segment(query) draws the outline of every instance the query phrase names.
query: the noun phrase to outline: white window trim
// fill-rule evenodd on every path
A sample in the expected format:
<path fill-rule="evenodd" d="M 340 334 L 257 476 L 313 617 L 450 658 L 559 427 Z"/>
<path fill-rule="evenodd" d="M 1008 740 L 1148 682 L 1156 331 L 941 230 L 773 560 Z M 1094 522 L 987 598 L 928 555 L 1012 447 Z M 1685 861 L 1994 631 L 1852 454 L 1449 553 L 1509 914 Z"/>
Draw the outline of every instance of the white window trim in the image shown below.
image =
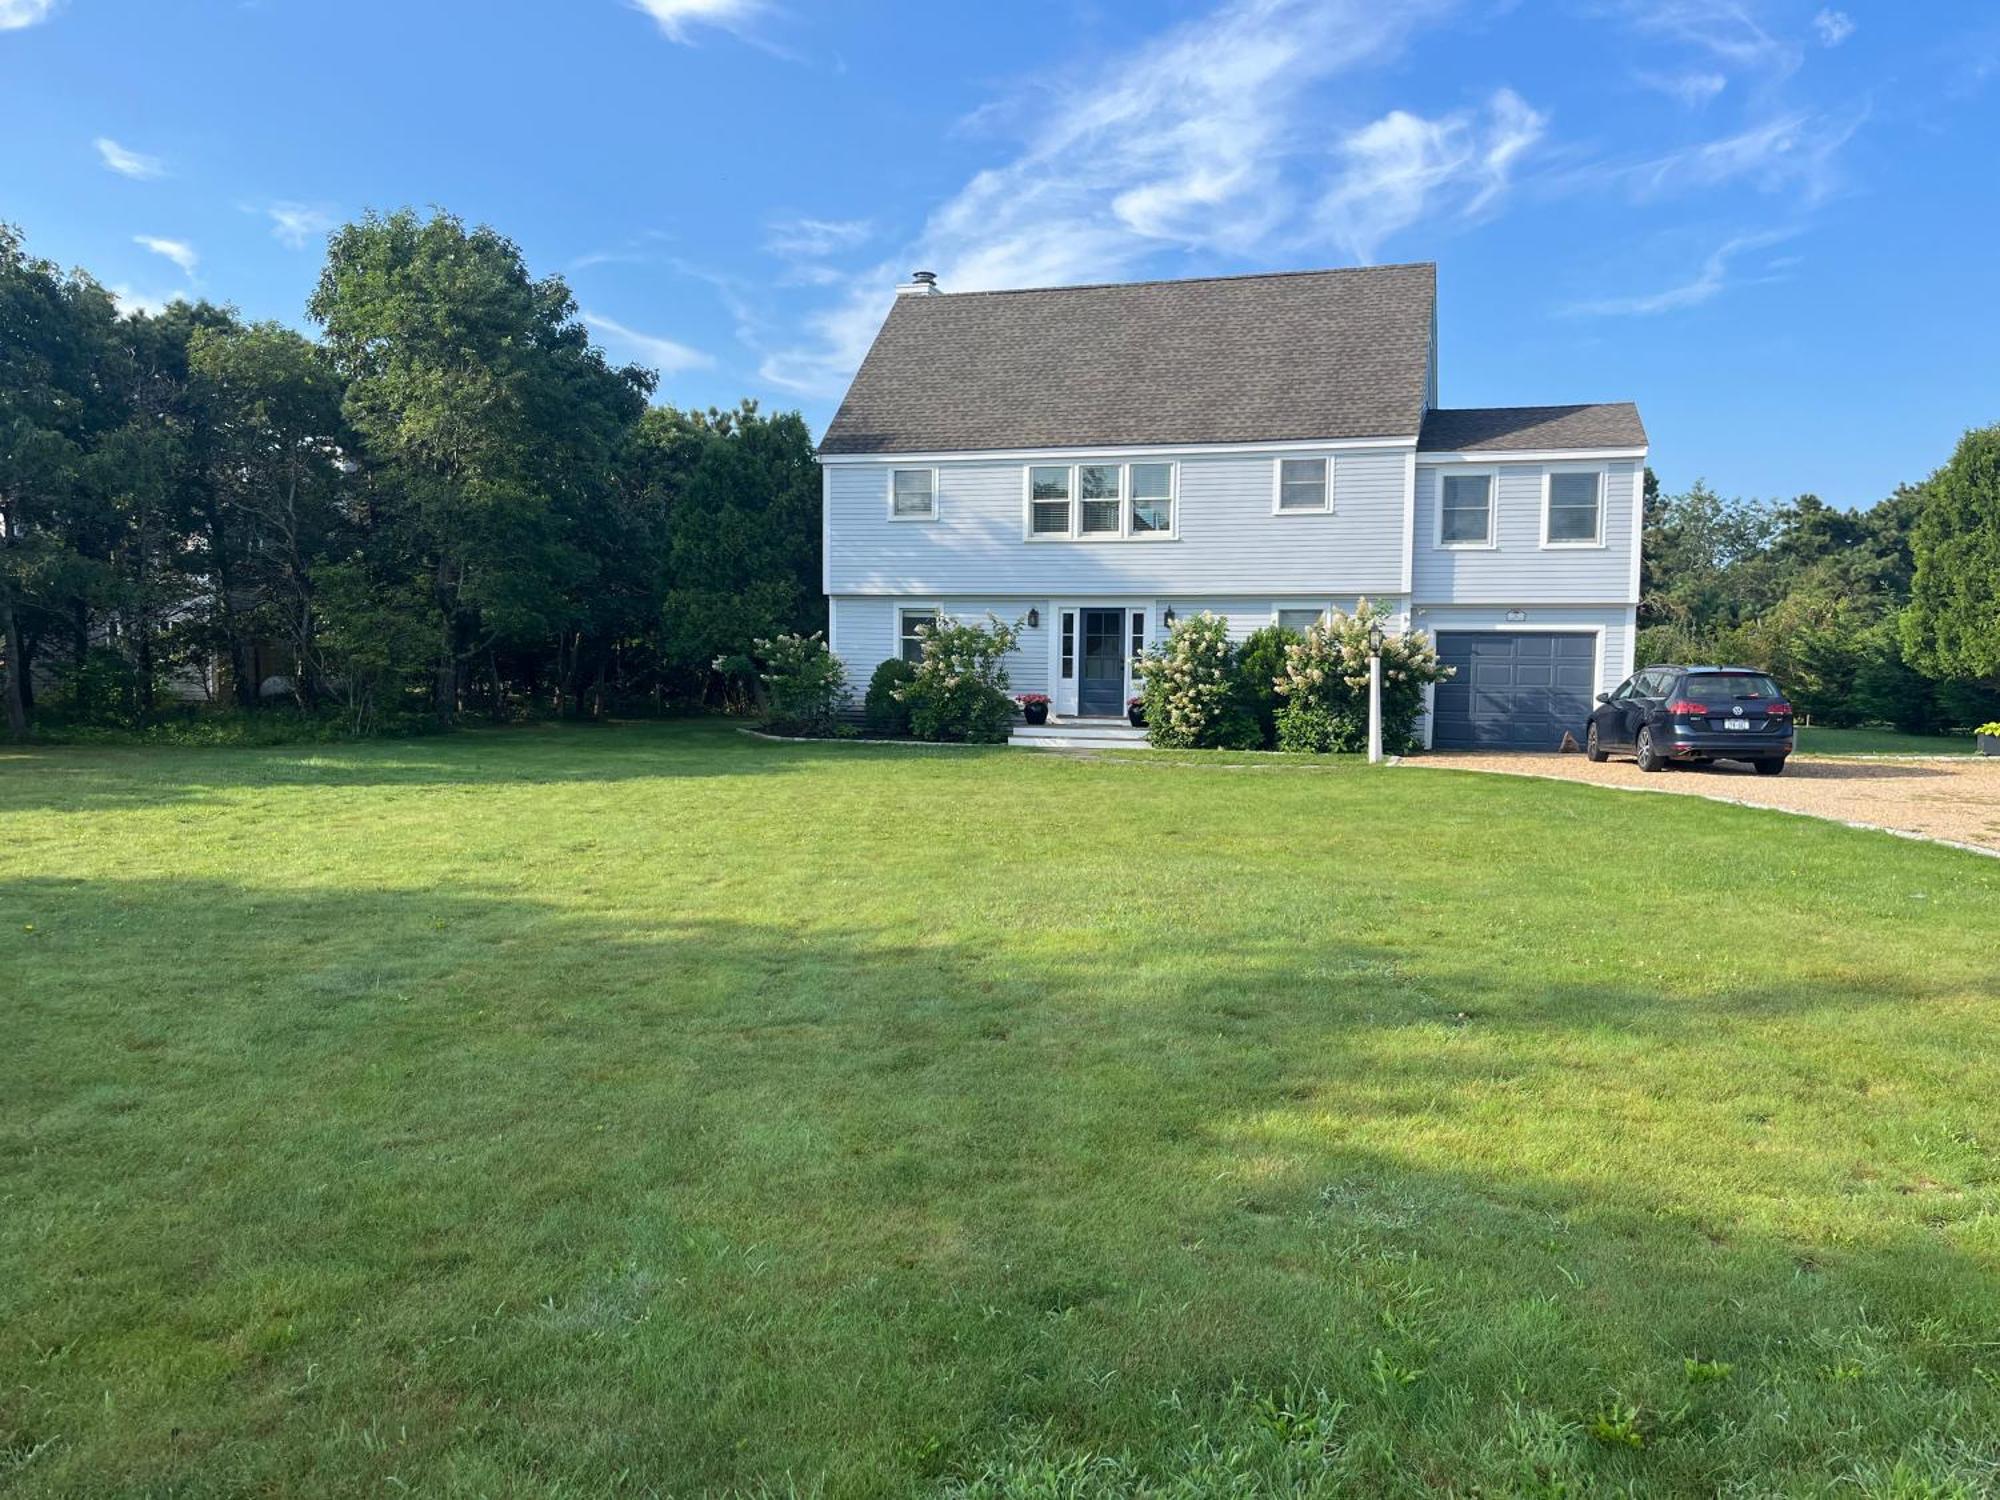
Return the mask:
<path fill-rule="evenodd" d="M 937 467 L 921 464 L 901 464 L 890 466 L 886 472 L 885 510 L 888 521 L 903 523 L 928 523 L 937 521 L 941 510 L 939 483 L 940 475 Z M 923 515 L 898 515 L 895 506 L 895 475 L 899 472 L 928 472 L 931 479 L 931 512 Z"/>
<path fill-rule="evenodd" d="M 1332 514 L 1334 506 L 1335 460 L 1332 454 L 1285 454 L 1272 459 L 1272 489 L 1271 512 L 1273 516 L 1323 516 Z M 1303 459 L 1322 462 L 1324 470 L 1323 504 L 1309 508 L 1287 508 L 1282 506 L 1283 486 L 1283 468 L 1286 461 L 1298 461 Z"/>
<path fill-rule="evenodd" d="M 916 600 L 902 599 L 895 602 L 892 612 L 892 640 L 889 655 L 898 659 L 903 659 L 903 645 L 904 637 L 903 618 L 906 612 L 931 612 L 938 623 L 945 619 L 945 611 L 941 601 L 931 602 Z"/>
<path fill-rule="evenodd" d="M 1602 464 L 1579 463 L 1546 465 L 1543 469 L 1541 483 L 1541 515 L 1540 550 L 1604 550 L 1607 546 L 1605 516 L 1608 492 L 1608 469 Z M 1553 476 L 1559 473 L 1588 473 L 1597 476 L 1596 535 L 1593 540 L 1550 540 L 1550 528 Z"/>
<path fill-rule="evenodd" d="M 1138 458 L 1127 460 L 1083 460 L 1071 463 L 1029 463 L 1022 467 L 1022 541 L 1034 544 L 1060 543 L 1069 544 L 1135 543 L 1144 544 L 1179 541 L 1180 504 L 1178 490 L 1180 463 L 1169 459 Z M 1166 531 L 1134 532 L 1131 528 L 1131 467 L 1137 464 L 1158 464 L 1168 467 L 1171 525 Z M 1084 467 L 1115 467 L 1118 473 L 1119 528 L 1116 532 L 1082 533 L 1080 529 L 1082 503 L 1080 469 Z M 1068 527 L 1062 532 L 1036 532 L 1033 527 L 1034 506 L 1032 476 L 1035 469 L 1066 469 L 1068 473 Z"/>
<path fill-rule="evenodd" d="M 1335 607 L 1332 600 L 1297 599 L 1285 598 L 1273 601 L 1270 613 L 1270 623 L 1273 627 L 1279 624 L 1282 612 L 1310 609 L 1316 610 L 1321 618 L 1325 618 Z"/>
<path fill-rule="evenodd" d="M 1492 467 L 1469 467 L 1450 470 L 1452 477 L 1485 477 L 1488 482 L 1487 494 L 1488 536 L 1485 542 L 1445 541 L 1442 532 L 1443 501 L 1445 489 L 1444 473 L 1434 474 L 1434 550 L 1498 550 L 1498 519 L 1497 514 L 1499 470 Z"/>

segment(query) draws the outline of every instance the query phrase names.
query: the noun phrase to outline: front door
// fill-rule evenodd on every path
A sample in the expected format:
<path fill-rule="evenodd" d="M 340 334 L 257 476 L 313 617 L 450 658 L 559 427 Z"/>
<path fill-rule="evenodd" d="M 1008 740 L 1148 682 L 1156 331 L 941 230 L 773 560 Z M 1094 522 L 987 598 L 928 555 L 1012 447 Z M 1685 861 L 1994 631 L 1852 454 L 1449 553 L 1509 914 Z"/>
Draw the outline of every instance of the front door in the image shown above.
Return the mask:
<path fill-rule="evenodd" d="M 1079 716 L 1119 717 L 1125 713 L 1124 611 L 1117 609 L 1085 609 L 1080 611 L 1079 696 Z"/>

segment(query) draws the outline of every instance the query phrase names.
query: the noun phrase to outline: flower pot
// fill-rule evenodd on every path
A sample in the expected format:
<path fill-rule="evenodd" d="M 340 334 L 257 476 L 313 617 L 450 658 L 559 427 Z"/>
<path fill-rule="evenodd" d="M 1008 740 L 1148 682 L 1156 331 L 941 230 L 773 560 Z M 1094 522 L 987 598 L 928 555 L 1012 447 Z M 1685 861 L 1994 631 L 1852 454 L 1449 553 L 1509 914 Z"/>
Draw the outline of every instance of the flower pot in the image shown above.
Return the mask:
<path fill-rule="evenodd" d="M 1990 757 L 2000 757 L 2000 735 L 1986 734 L 1980 734 L 1977 739 L 1979 753 L 1983 756 Z"/>
<path fill-rule="evenodd" d="M 1026 724 L 1030 726 L 1040 726 L 1045 724 L 1048 717 L 1049 707 L 1046 702 L 1029 702 L 1021 705 L 1021 710 Z"/>
<path fill-rule="evenodd" d="M 1128 706 L 1128 720 L 1131 726 L 1137 728 L 1145 728 L 1146 724 L 1143 705 L 1136 702 Z"/>

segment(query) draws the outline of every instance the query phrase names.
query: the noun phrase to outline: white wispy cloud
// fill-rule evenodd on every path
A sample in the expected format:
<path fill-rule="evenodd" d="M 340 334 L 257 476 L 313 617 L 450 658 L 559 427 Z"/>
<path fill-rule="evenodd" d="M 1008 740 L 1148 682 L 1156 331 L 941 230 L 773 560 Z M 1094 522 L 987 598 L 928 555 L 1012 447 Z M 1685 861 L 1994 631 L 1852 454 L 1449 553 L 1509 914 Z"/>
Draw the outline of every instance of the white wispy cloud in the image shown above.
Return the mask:
<path fill-rule="evenodd" d="M 142 293 L 123 283 L 107 286 L 118 312 L 122 317 L 139 314 L 158 315 L 173 303 L 190 301 L 188 292 L 178 290 L 164 293 Z"/>
<path fill-rule="evenodd" d="M 763 0 L 630 0 L 633 7 L 653 17 L 663 34 L 676 44 L 693 46 L 697 30 L 702 27 L 720 29 L 740 37 L 745 36 L 751 23 L 769 14 L 770 8 Z"/>
<path fill-rule="evenodd" d="M 160 158 L 129 150 L 108 137 L 97 137 L 94 142 L 104 166 L 117 173 L 133 179 L 154 179 L 165 175 L 165 166 Z"/>
<path fill-rule="evenodd" d="M 1339 201 L 1340 176 L 1326 182 L 1325 136 L 1311 106 L 1313 91 L 1329 79 L 1394 55 L 1417 29 L 1445 12 L 1449 0 L 1411 0 L 1392 6 L 1368 0 L 1232 0 L 1208 16 L 1181 24 L 1126 56 L 1095 62 L 1086 77 L 1045 77 L 975 118 L 982 128 L 1004 119 L 1022 122 L 1021 143 L 1011 156 L 977 173 L 930 214 L 921 232 L 896 255 L 847 278 L 845 293 L 804 320 L 807 339 L 765 357 L 760 374 L 770 383 L 811 396 L 836 394 L 861 358 L 881 321 L 895 280 L 915 266 L 936 270 L 948 292 L 1117 279 L 1166 249 L 1242 259 L 1313 255 L 1343 242 L 1376 244 L 1390 230 L 1371 227 L 1357 203 Z M 1510 95 L 1445 144 L 1458 164 L 1450 198 L 1425 193 L 1421 209 L 1445 201 L 1459 214 L 1486 208 L 1541 119 Z M 1392 134 L 1424 135 L 1426 123 L 1411 117 L 1416 129 L 1398 124 L 1378 132 L 1379 154 L 1389 154 Z M 1406 202 L 1370 222 L 1411 223 Z"/>
<path fill-rule="evenodd" d="M 1690 108 L 1700 108 L 1722 93 L 1727 86 L 1727 77 L 1720 72 L 1689 71 L 1669 74 L 1642 72 L 1636 75 L 1637 81 L 1643 86 L 1674 99 Z"/>
<path fill-rule="evenodd" d="M 302 250 L 310 243 L 323 237 L 331 231 L 336 221 L 335 214 L 326 207 L 281 199 L 249 210 L 268 218 L 271 224 L 271 234 L 281 245 L 294 250 Z"/>
<path fill-rule="evenodd" d="M 1851 36 L 1857 28 L 1856 23 L 1844 12 L 1828 7 L 1820 10 L 1813 18 L 1813 25 L 1823 45 L 1830 48 L 1837 46 Z"/>
<path fill-rule="evenodd" d="M 1398 109 L 1346 137 L 1341 145 L 1342 173 L 1323 199 L 1318 217 L 1329 238 L 1362 262 L 1372 261 L 1383 240 L 1434 213 L 1442 199 L 1467 218 L 1489 211 L 1508 188 L 1514 163 L 1543 136 L 1547 119 L 1510 90 L 1496 92 L 1482 119 L 1463 113 L 1430 120 Z"/>
<path fill-rule="evenodd" d="M 1731 264 L 1745 254 L 1791 239 L 1798 231 L 1793 228 L 1745 234 L 1729 239 L 1707 255 L 1691 278 L 1658 291 L 1575 303 L 1565 310 L 1573 314 L 1595 316 L 1650 316 L 1688 308 L 1708 302 L 1729 287 L 1774 279 L 1782 267 L 1776 262 L 1768 263 L 1760 276 L 1731 279 Z M 1794 257 L 1784 263 L 1797 263 Z"/>
<path fill-rule="evenodd" d="M 1743 0 L 1622 0 L 1613 8 L 1643 34 L 1700 49 L 1726 65 L 1746 70 L 1783 74 L 1796 70 L 1803 58 L 1799 46 L 1767 31 L 1752 6 Z"/>
<path fill-rule="evenodd" d="M 56 0 L 0 0 L 0 31 L 22 29 L 36 24 L 49 18 L 56 6 Z"/>
<path fill-rule="evenodd" d="M 584 310 L 581 315 L 583 322 L 598 335 L 611 351 L 621 356 L 633 358 L 663 373 L 674 373 L 690 369 L 707 367 L 715 363 L 710 355 L 671 339 L 634 330 L 612 319 Z"/>
<path fill-rule="evenodd" d="M 136 235 L 133 242 L 144 248 L 171 261 L 179 267 L 183 274 L 191 278 L 195 276 L 198 263 L 198 255 L 193 246 L 185 241 L 147 235 Z"/>
<path fill-rule="evenodd" d="M 778 222 L 771 226 L 766 246 L 774 253 L 785 256 L 816 259 L 854 247 L 865 240 L 873 230 L 868 220 L 834 220 L 803 217 Z"/>

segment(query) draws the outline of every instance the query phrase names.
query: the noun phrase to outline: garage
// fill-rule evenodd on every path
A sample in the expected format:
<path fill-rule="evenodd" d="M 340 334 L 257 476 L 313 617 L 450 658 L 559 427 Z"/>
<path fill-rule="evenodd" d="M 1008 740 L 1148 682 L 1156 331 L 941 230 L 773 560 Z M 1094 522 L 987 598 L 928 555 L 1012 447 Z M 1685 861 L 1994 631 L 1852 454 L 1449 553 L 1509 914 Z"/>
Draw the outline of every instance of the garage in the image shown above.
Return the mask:
<path fill-rule="evenodd" d="M 1441 663 L 1455 669 L 1452 677 L 1435 688 L 1433 743 L 1437 748 L 1555 750 L 1565 731 L 1580 737 L 1594 700 L 1596 637 L 1593 633 L 1555 632 L 1441 631 L 1436 638 Z"/>

